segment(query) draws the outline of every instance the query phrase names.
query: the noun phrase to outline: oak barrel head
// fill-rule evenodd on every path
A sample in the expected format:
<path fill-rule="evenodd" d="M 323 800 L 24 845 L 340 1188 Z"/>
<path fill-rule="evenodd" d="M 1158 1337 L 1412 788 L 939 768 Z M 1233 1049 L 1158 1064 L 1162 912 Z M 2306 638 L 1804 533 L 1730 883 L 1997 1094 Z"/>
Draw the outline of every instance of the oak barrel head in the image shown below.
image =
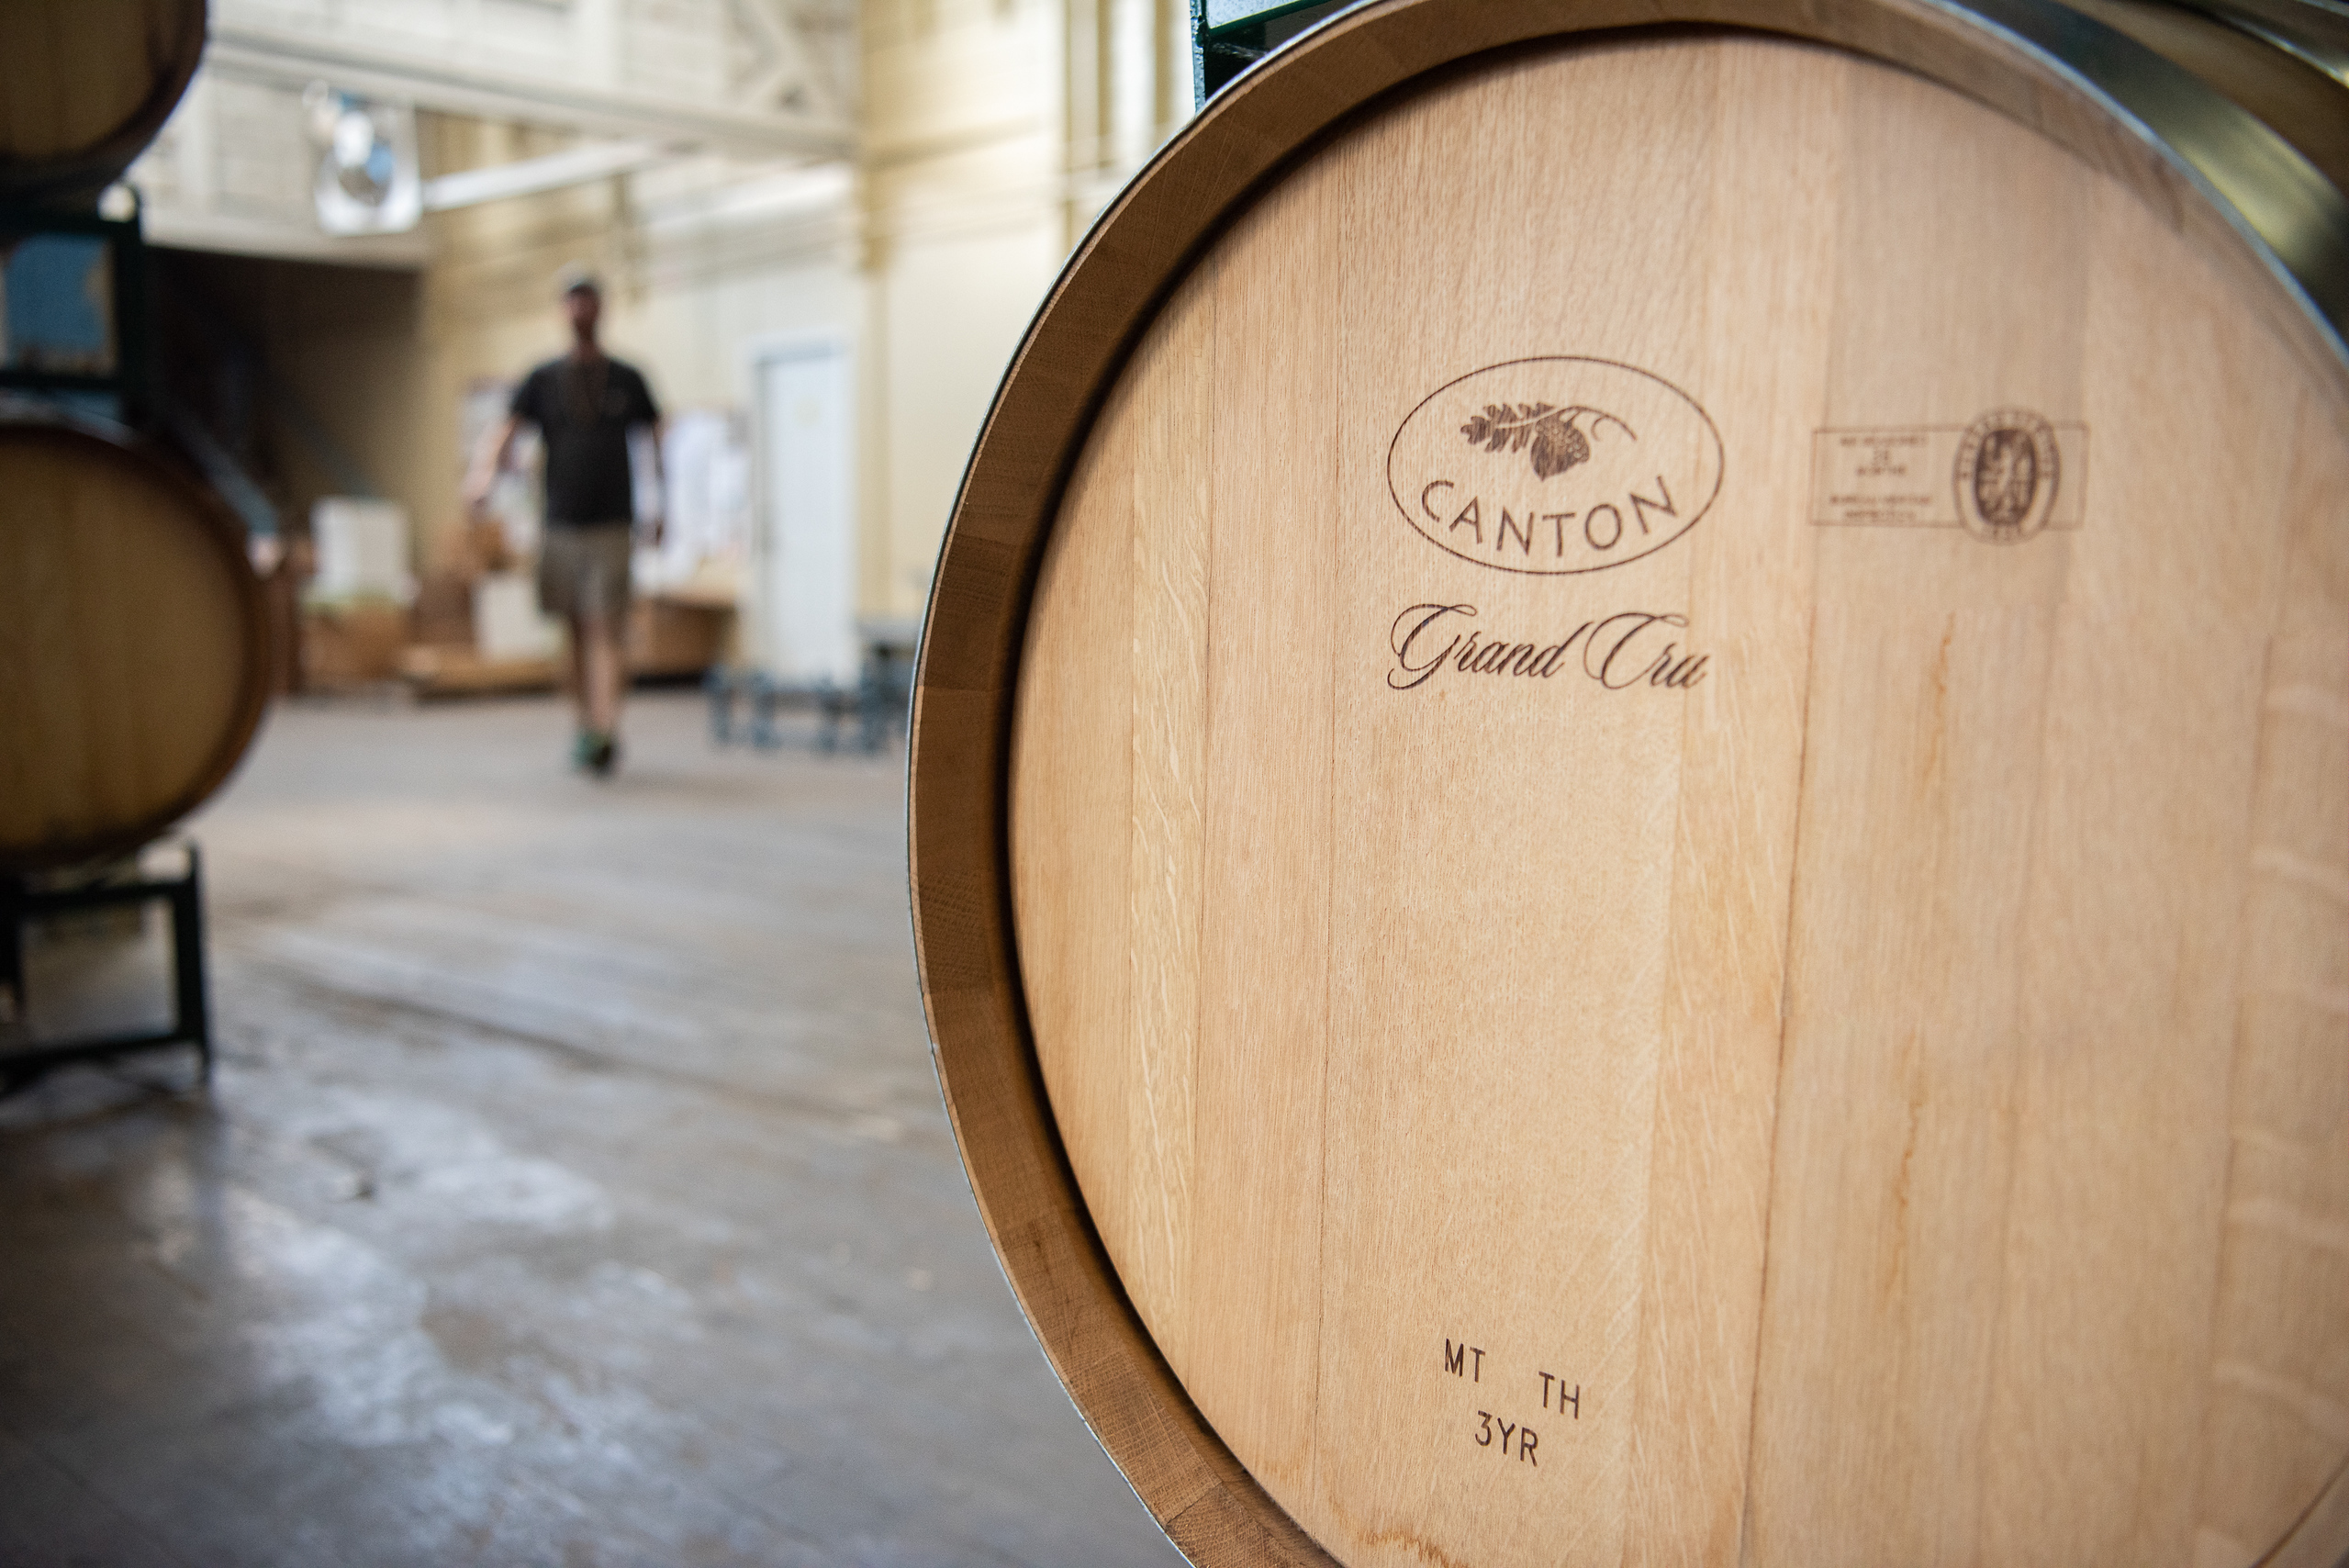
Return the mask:
<path fill-rule="evenodd" d="M 268 697 L 267 631 L 258 586 L 243 556 L 240 530 L 219 499 L 176 466 L 129 438 L 91 427 L 10 419 L 0 428 L 0 870 L 62 866 L 137 847 L 196 807 L 226 779 L 252 741 Z"/>
<path fill-rule="evenodd" d="M 2336 327 L 2192 166 L 2008 32 L 1937 6 L 1686 17 L 1775 29 L 1563 34 L 1609 19 L 1588 6 L 1513 13 L 1425 0 L 1358 11 L 1222 100 L 1127 193 L 1071 265 L 1004 385 L 943 555 L 917 704 L 912 813 L 916 924 L 942 1076 L 984 1213 L 1048 1354 L 1143 1496 L 1196 1562 L 2237 1564 L 2347 1550 L 2335 1486 L 2349 1443 L 2349 393 Z"/>
<path fill-rule="evenodd" d="M 207 31 L 207 0 L 14 0 L 0 7 L 0 194 L 22 198 L 95 188 L 128 166 L 157 134 L 186 89 L 200 59 Z"/>

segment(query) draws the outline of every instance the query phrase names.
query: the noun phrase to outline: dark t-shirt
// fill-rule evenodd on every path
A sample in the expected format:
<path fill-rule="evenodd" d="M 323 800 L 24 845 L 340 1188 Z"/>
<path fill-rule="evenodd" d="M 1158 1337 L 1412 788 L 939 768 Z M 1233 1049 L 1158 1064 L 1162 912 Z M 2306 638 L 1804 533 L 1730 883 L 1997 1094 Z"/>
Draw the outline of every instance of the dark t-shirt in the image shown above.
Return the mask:
<path fill-rule="evenodd" d="M 632 425 L 654 423 L 660 417 L 645 380 L 632 366 L 608 357 L 584 362 L 566 355 L 534 368 L 515 393 L 509 409 L 514 418 L 538 425 L 545 444 L 546 521 L 556 525 L 628 521 L 635 516 L 626 432 Z"/>

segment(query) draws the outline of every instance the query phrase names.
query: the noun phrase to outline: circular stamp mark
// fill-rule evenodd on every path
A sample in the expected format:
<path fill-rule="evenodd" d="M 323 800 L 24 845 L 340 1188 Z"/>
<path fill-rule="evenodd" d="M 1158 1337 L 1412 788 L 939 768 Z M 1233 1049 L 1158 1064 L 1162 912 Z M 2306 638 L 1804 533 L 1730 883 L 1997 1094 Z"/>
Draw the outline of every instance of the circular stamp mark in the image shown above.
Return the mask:
<path fill-rule="evenodd" d="M 2062 475 L 2056 434 L 2049 420 L 2030 409 L 2008 409 L 1986 413 L 1967 429 L 1957 449 L 1952 477 L 1959 516 L 1965 529 L 1975 536 L 1997 543 L 2020 543 L 2044 529 L 2053 510 Z"/>

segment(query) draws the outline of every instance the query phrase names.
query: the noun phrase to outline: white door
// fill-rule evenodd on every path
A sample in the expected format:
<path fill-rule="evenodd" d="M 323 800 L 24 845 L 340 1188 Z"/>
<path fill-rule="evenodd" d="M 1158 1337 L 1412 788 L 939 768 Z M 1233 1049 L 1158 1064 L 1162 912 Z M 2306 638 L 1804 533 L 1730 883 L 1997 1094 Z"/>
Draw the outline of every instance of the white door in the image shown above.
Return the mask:
<path fill-rule="evenodd" d="M 770 674 L 789 681 L 854 684 L 859 673 L 860 652 L 856 626 L 856 545 L 852 476 L 852 367 L 847 344 L 836 339 L 778 347 L 756 359 L 760 448 L 760 558 L 756 566 L 763 661 Z"/>

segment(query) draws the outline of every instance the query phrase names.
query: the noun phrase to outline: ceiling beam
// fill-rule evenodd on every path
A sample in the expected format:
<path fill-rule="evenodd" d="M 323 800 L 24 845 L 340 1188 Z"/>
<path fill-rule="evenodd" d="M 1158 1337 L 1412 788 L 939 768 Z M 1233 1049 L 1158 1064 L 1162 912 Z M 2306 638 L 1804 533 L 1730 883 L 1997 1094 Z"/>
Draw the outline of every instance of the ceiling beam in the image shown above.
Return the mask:
<path fill-rule="evenodd" d="M 421 195 L 424 210 L 440 211 L 552 191 L 657 166 L 688 154 L 679 149 L 640 141 L 594 143 L 550 154 L 456 172 L 424 181 Z"/>
<path fill-rule="evenodd" d="M 215 24 L 205 56 L 207 68 L 226 75 L 299 85 L 319 78 L 355 95 L 408 102 L 429 110 L 567 128 L 591 134 L 697 146 L 759 157 L 845 158 L 854 151 L 854 133 L 845 124 L 718 104 L 687 102 L 625 89 L 527 78 L 368 47 L 354 47 L 257 26 Z"/>

